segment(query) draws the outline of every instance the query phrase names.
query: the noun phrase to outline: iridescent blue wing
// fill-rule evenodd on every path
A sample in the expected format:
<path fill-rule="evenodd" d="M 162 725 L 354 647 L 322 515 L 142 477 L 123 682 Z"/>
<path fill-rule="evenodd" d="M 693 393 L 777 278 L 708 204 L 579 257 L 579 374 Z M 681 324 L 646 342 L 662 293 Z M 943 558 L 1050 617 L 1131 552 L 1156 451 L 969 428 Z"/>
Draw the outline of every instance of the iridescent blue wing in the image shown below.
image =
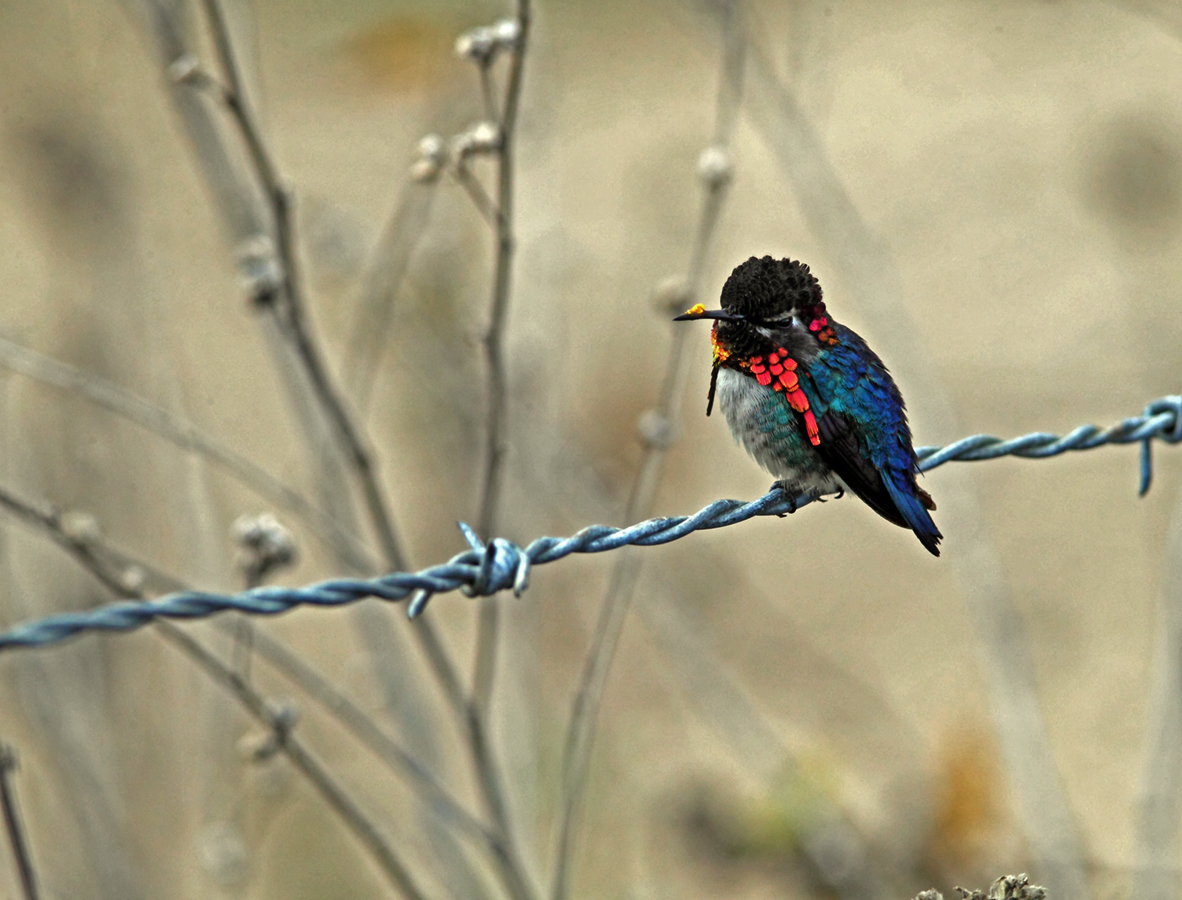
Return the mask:
<path fill-rule="evenodd" d="M 816 420 L 819 442 L 816 448 L 829 467 L 869 506 L 886 519 L 902 527 L 910 528 L 928 551 L 939 556 L 938 543 L 942 536 L 927 511 L 936 507 L 930 496 L 916 484 L 917 464 L 901 395 L 883 364 L 857 334 L 837 324 L 840 341 L 813 359 L 800 381 Z"/>

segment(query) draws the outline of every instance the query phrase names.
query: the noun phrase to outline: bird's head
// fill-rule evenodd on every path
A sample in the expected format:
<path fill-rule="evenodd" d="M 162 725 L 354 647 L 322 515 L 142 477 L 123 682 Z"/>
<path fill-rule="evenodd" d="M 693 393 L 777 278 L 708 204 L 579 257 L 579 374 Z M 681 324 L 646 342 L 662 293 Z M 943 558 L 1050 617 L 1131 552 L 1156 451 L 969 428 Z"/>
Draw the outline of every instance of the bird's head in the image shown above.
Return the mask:
<path fill-rule="evenodd" d="M 714 365 L 710 396 L 712 405 L 715 379 L 721 366 L 744 368 L 753 357 L 765 356 L 779 347 L 798 362 L 807 363 L 825 346 L 836 342 L 836 335 L 826 312 L 819 283 L 806 264 L 792 259 L 751 258 L 734 269 L 724 285 L 721 295 L 721 309 L 707 310 L 700 303 L 674 320 L 714 319 L 712 334 Z"/>
<path fill-rule="evenodd" d="M 777 260 L 767 256 L 760 258 L 752 257 L 734 269 L 722 289 L 720 310 L 708 310 L 699 304 L 674 320 L 715 319 L 713 334 L 716 366 L 733 356 L 738 360 L 764 354 L 777 347 L 809 357 L 824 344 L 834 342 L 834 333 L 826 312 L 819 283 L 806 264 L 790 259 Z"/>

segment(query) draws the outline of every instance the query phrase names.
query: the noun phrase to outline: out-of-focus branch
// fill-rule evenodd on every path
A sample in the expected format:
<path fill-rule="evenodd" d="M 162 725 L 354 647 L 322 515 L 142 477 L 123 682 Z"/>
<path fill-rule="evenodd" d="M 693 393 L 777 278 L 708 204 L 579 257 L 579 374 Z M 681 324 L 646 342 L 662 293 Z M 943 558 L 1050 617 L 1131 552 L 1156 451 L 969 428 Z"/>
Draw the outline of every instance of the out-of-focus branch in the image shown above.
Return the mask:
<path fill-rule="evenodd" d="M 459 161 L 454 168 L 454 177 L 468 195 L 474 206 L 491 228 L 499 230 L 502 226 L 503 215 L 496 202 L 488 195 L 483 186 L 464 161 Z"/>
<path fill-rule="evenodd" d="M 404 863 L 376 826 L 336 781 L 328 771 L 292 732 L 294 722 L 290 714 L 272 708 L 246 681 L 199 642 L 171 622 L 156 622 L 157 633 L 184 653 L 217 683 L 228 689 L 253 717 L 273 732 L 276 749 L 284 754 L 305 777 L 366 848 L 395 887 L 412 900 L 421 900 L 425 898 Z M 110 592 L 123 599 L 142 600 L 148 596 L 142 586 L 144 570 L 137 567 L 119 568 L 112 564 L 115 553 L 101 546 L 90 531 L 69 527 L 52 507 L 27 501 L 4 489 L 0 489 L 0 504 L 12 515 L 61 547 Z"/>
<path fill-rule="evenodd" d="M 506 871 L 509 856 L 499 836 L 477 818 L 439 782 L 427 765 L 378 728 L 373 719 L 296 653 L 262 629 L 253 632 L 253 651 L 283 676 L 293 683 L 404 779 L 417 796 L 442 821 L 482 847 L 504 883 L 513 884 L 520 878 L 516 872 Z M 93 527 L 73 525 L 49 505 L 26 500 L 0 487 L 0 506 L 32 529 L 58 544 L 110 592 L 129 599 L 142 599 L 158 591 L 177 591 L 187 589 L 181 581 L 102 541 Z M 214 624 L 226 633 L 234 634 L 235 622 L 219 618 Z"/>
<path fill-rule="evenodd" d="M 277 282 L 262 276 L 253 283 L 253 299 L 257 306 L 273 315 L 279 328 L 301 362 L 315 398 L 340 443 L 346 461 L 360 491 L 383 556 L 388 566 L 402 567 L 407 562 L 387 505 L 371 450 L 324 361 L 322 351 L 306 320 L 305 301 L 295 245 L 291 195 L 282 183 L 255 116 L 244 95 L 241 75 L 219 0 L 203 0 L 225 84 L 217 94 L 230 113 L 245 144 L 252 168 L 269 207 L 278 266 Z M 200 85 L 208 85 L 208 79 L 199 76 L 200 69 L 191 68 L 182 75 Z"/>
<path fill-rule="evenodd" d="M 319 450 L 318 424 L 328 421 L 349 471 L 358 484 L 387 568 L 399 568 L 404 558 L 367 444 L 352 420 L 342 397 L 321 362 L 321 355 L 306 324 L 297 274 L 289 198 L 279 179 L 254 118 L 243 99 L 240 72 L 218 0 L 205 0 L 211 29 L 228 87 L 204 73 L 186 44 L 181 13 L 160 0 L 142 0 L 157 53 L 174 86 L 172 95 L 233 238 L 241 246 L 240 267 L 248 280 L 252 298 L 270 313 L 276 328 L 267 334 L 278 336 L 291 357 L 277 353 L 277 364 L 287 377 L 297 412 L 307 417 L 310 395 L 320 410 L 317 423 L 305 423 L 312 450 Z M 453 662 L 431 622 L 423 621 L 412 631 L 459 722 L 465 722 L 466 698 Z M 252 156 L 254 183 L 242 180 L 228 143 L 200 99 L 209 93 L 230 111 Z M 330 484 L 337 470 L 325 461 L 321 468 L 326 484 Z M 260 212 L 259 194 L 264 202 Z"/>
<path fill-rule="evenodd" d="M 1146 729 L 1137 826 L 1138 855 L 1131 896 L 1143 900 L 1171 900 L 1179 896 L 1178 838 L 1182 815 L 1182 501 L 1181 497 L 1175 506 L 1165 550 L 1166 559 L 1158 603 L 1157 640 Z"/>
<path fill-rule="evenodd" d="M 640 556 L 626 549 L 617 558 L 585 661 L 566 733 L 551 900 L 566 900 L 569 894 L 572 867 L 583 810 L 588 771 L 597 718 L 607 679 L 640 570 Z M 721 17 L 723 49 L 712 144 L 700 155 L 699 174 L 705 189 L 702 211 L 684 279 L 668 287 L 659 299 L 661 311 L 679 312 L 694 303 L 712 248 L 721 208 L 732 174 L 729 146 L 741 94 L 746 44 L 741 3 L 728 3 Z M 685 383 L 686 331 L 674 330 L 665 374 L 656 406 L 641 419 L 640 432 L 647 448 L 632 487 L 624 517 L 630 523 L 644 517 L 650 511 L 661 477 L 666 450 L 674 440 Z"/>
<path fill-rule="evenodd" d="M 484 469 L 476 530 L 487 539 L 496 532 L 504 466 L 506 419 L 506 376 L 503 357 L 504 332 L 510 301 L 516 239 L 514 229 L 515 137 L 531 19 L 530 0 L 517 0 L 515 19 L 493 26 L 494 30 L 512 28 L 513 32 L 505 42 L 509 50 L 509 68 L 506 80 L 502 113 L 497 125 L 496 180 L 495 202 L 492 207 L 475 203 L 486 217 L 492 214 L 495 236 L 495 258 L 489 322 L 484 344 L 488 375 Z M 473 696 L 480 717 L 487 708 L 493 692 L 499 625 L 499 605 L 491 599 L 481 601 L 473 673 Z M 476 60 L 482 71 L 482 84 L 486 84 L 492 54 Z M 462 180 L 472 195 L 474 187 Z M 457 168 L 461 171 L 465 168 L 461 159 Z"/>
<path fill-rule="evenodd" d="M 358 538 L 326 512 L 246 458 L 211 438 L 190 422 L 97 375 L 81 370 L 0 337 L 0 366 L 61 389 L 73 392 L 91 402 L 143 427 L 185 451 L 196 453 L 213 464 L 222 468 L 243 484 L 273 504 L 292 513 L 306 523 L 314 534 L 348 564 L 360 571 L 373 572 L 379 567 Z"/>
<path fill-rule="evenodd" d="M 260 655 L 305 692 L 391 768 L 399 772 L 440 820 L 476 842 L 484 849 L 511 897 L 524 895 L 516 885 L 520 878 L 499 835 L 478 819 L 445 788 L 422 762 L 413 756 L 375 724 L 372 718 L 287 647 L 264 632 L 255 633 L 255 648 Z"/>
<path fill-rule="evenodd" d="M 247 262 L 252 285 L 252 297 L 257 306 L 270 315 L 280 336 L 289 348 L 325 421 L 329 424 L 346 467 L 359 490 L 387 567 L 402 568 L 407 561 L 381 486 L 378 470 L 361 427 L 356 424 L 344 396 L 328 372 L 321 350 L 307 320 L 302 286 L 298 271 L 290 196 L 281 182 L 254 115 L 244 98 L 238 65 L 219 0 L 204 0 L 215 46 L 227 82 L 219 94 L 236 123 L 246 145 L 258 185 L 270 211 L 275 260 L 268 260 L 266 246 L 261 246 Z M 425 621 L 412 631 L 460 723 L 467 720 L 466 704 L 453 661 L 431 623 Z M 386 683 L 387 691 L 414 691 L 414 685 Z M 178 74 L 191 80 L 199 69 L 189 67 Z M 367 631 L 367 638 L 380 636 L 380 632 Z M 198 77 L 198 87 L 205 80 Z"/>
<path fill-rule="evenodd" d="M 408 269 L 414 252 L 426 231 L 438 184 L 438 162 L 428 158 L 433 146 L 420 147 L 420 159 L 412 169 L 410 178 L 403 187 L 392 215 L 382 231 L 361 279 L 357 310 L 344 366 L 344 382 L 357 407 L 362 410 L 367 409 L 381 354 L 389 339 L 395 301 Z M 433 138 L 439 146 L 435 153 L 442 152 L 441 139 Z"/>
<path fill-rule="evenodd" d="M 735 679 L 708 641 L 709 629 L 687 612 L 686 593 L 669 591 L 667 585 L 649 595 L 638 606 L 637 615 L 681 682 L 687 699 L 705 723 L 730 747 L 741 770 L 758 779 L 775 777 L 779 783 L 802 776 L 804 767 L 742 684 Z M 817 882 L 842 900 L 884 900 L 887 880 L 882 865 L 849 815 L 825 791 L 817 791 L 810 801 L 810 812 L 796 824 L 796 849 L 807 862 Z"/>
<path fill-rule="evenodd" d="M 25 900 L 38 900 L 39 894 L 37 880 L 17 803 L 15 791 L 11 783 L 11 777 L 17 766 L 17 757 L 13 748 L 6 744 L 0 743 L 0 804 L 14 859 L 16 863 Z"/>
<path fill-rule="evenodd" d="M 214 680 L 228 689 L 251 715 L 273 732 L 276 749 L 290 760 L 371 854 L 392 885 L 410 900 L 426 900 L 424 895 L 407 867 L 377 827 L 328 771 L 291 731 L 294 723 L 282 710 L 275 710 L 236 673 L 184 631 L 170 623 L 158 623 L 161 635 L 196 663 Z"/>
<path fill-rule="evenodd" d="M 515 854 L 498 831 L 481 822 L 437 779 L 428 766 L 380 729 L 372 718 L 298 655 L 264 630 L 255 629 L 251 635 L 252 651 L 300 689 L 402 778 L 440 822 L 451 827 L 481 848 L 511 897 L 528 899 L 530 892 Z M 58 544 L 115 596 L 141 600 L 157 591 L 183 591 L 187 587 L 175 578 L 103 542 L 92 526 L 77 527 L 63 521 L 64 517 L 46 503 L 38 504 L 21 498 L 6 489 L 0 487 L 0 505 L 31 528 Z M 214 624 L 227 634 L 235 635 L 236 622 L 219 618 Z"/>
<path fill-rule="evenodd" d="M 1000 740 L 1034 862 L 1053 891 L 1073 900 L 1085 900 L 1089 895 L 1080 837 L 1050 748 L 1034 678 L 1033 654 L 991 536 L 985 527 L 981 499 L 969 472 L 960 472 L 942 484 L 943 528 L 959 546 L 946 556 L 954 571 L 980 643 Z M 862 300 L 859 312 L 879 344 L 888 347 L 893 367 L 905 373 L 913 389 L 909 395 L 924 400 L 911 411 L 940 432 L 960 433 L 961 425 L 942 382 L 917 340 L 919 331 L 904 302 L 902 280 L 885 241 L 866 223 L 831 163 L 820 136 L 809 121 L 793 91 L 776 73 L 764 34 L 748 28 L 751 56 L 744 109 L 778 159 L 795 193 L 806 224 L 829 254 L 849 293 Z"/>
<path fill-rule="evenodd" d="M 514 229 L 515 138 L 531 20 L 531 0 L 517 0 L 514 17 L 466 33 L 456 42 L 457 53 L 478 65 L 486 113 L 495 116 L 498 105 L 493 97 L 491 67 L 502 52 L 508 53 L 508 67 L 500 116 L 492 119 L 495 127 L 482 122 L 452 141 L 453 173 L 494 232 L 494 265 L 488 327 L 483 340 L 487 370 L 484 464 L 477 518 L 477 532 L 491 537 L 497 527 L 506 449 L 507 396 L 503 349 L 505 328 L 510 303 L 516 239 Z M 489 739 L 486 716 L 494 690 L 499 629 L 498 602 L 489 597 L 480 602 L 471 693 L 464 706 L 469 748 L 483 800 L 520 875 L 515 900 L 528 900 L 534 895 L 526 880 L 504 794 L 503 783 Z M 491 198 L 469 167 L 469 158 L 490 154 L 496 163 L 495 194 Z"/>

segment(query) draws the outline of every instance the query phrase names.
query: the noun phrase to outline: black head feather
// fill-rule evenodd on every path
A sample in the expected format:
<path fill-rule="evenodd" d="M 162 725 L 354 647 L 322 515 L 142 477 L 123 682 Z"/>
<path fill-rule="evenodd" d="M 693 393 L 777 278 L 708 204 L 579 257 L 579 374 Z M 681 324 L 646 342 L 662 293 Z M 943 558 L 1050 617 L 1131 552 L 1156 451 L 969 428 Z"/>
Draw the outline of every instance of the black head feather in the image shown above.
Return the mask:
<path fill-rule="evenodd" d="M 772 318 L 791 309 L 802 310 L 822 305 L 822 288 L 805 263 L 788 259 L 777 260 L 768 255 L 761 258 L 752 257 L 735 268 L 722 289 L 721 304 L 724 309 L 757 320 Z"/>

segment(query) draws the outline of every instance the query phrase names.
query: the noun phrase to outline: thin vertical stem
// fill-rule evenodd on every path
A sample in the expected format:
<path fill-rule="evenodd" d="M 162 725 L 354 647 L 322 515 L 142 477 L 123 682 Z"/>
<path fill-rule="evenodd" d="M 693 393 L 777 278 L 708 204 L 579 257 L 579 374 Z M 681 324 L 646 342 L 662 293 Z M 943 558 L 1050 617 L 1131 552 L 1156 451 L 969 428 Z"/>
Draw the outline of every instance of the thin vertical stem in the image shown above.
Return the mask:
<path fill-rule="evenodd" d="M 477 523 L 479 533 L 491 540 L 497 527 L 504 468 L 507 399 L 503 349 L 505 327 L 511 295 L 512 269 L 516 245 L 514 226 L 515 136 L 531 18 L 530 0 L 517 0 L 516 15 L 517 34 L 511 52 L 498 131 L 496 194 L 493 208 L 481 203 L 474 178 L 464 184 L 477 206 L 494 227 L 495 256 L 489 325 L 483 341 L 488 374 L 484 467 Z M 464 706 L 468 743 L 482 797 L 520 879 L 514 893 L 517 900 L 527 900 L 532 896 L 516 846 L 501 780 L 489 740 L 486 716 L 494 690 L 496 671 L 496 654 L 499 637 L 499 606 L 495 598 L 485 598 L 481 603 L 478 621 L 471 696 Z M 488 63 L 481 63 L 481 83 L 488 111 L 495 112 Z"/>
<path fill-rule="evenodd" d="M 1034 675 L 1034 653 L 983 512 L 981 495 L 967 471 L 943 481 L 941 506 L 945 532 L 951 535 L 947 560 L 954 572 L 984 656 L 984 667 L 1000 741 L 1033 863 L 1054 895 L 1088 900 L 1089 894 L 1083 842 L 1049 742 Z M 916 339 L 920 332 L 903 299 L 902 279 L 885 241 L 866 221 L 839 177 L 820 137 L 791 88 L 779 77 L 761 34 L 751 29 L 750 74 L 746 105 L 754 125 L 778 159 L 795 193 L 802 218 L 820 244 L 828 248 L 835 267 L 849 294 L 863 298 L 862 315 L 880 342 L 891 348 L 894 363 L 907 372 L 914 396 L 922 397 L 927 419 L 954 433 L 960 431 L 957 413 L 930 358 Z"/>
<path fill-rule="evenodd" d="M 275 733 L 276 749 L 288 757 L 373 856 L 392 884 L 411 900 L 424 900 L 424 896 L 398 855 L 361 809 L 292 732 L 292 724 L 285 716 L 272 710 L 268 703 L 237 673 L 179 627 L 167 621 L 155 622 L 157 632 L 192 659 L 217 683 L 227 688 L 251 715 Z M 107 554 L 93 542 L 70 535 L 63 526 L 56 511 L 47 505 L 38 506 L 0 488 L 0 502 L 12 515 L 34 528 L 64 550 L 114 595 L 128 600 L 143 600 L 148 596 L 143 588 L 127 584 L 119 570 L 106 561 Z"/>
<path fill-rule="evenodd" d="M 256 648 L 261 656 L 304 691 L 392 768 L 404 774 L 407 782 L 442 821 L 475 840 L 483 847 L 510 896 L 527 900 L 532 894 L 502 837 L 476 818 L 440 783 L 426 766 L 399 745 L 374 723 L 370 717 L 297 655 L 261 630 L 256 636 Z"/>
<path fill-rule="evenodd" d="M 35 872 L 27 844 L 14 789 L 10 782 L 11 774 L 17 767 L 17 757 L 13 748 L 6 744 L 0 743 L 0 805 L 3 809 L 3 816 L 14 858 L 16 862 L 25 900 L 38 900 L 39 894 Z"/>
<path fill-rule="evenodd" d="M 585 661 L 568 726 L 564 754 L 556 854 L 551 893 L 552 900 L 566 900 L 569 894 L 572 864 L 582 817 L 595 727 L 608 676 L 642 563 L 632 548 L 625 548 L 618 555 Z M 735 122 L 735 109 L 741 94 L 746 43 L 742 28 L 742 15 L 738 3 L 726 5 L 722 18 L 723 52 L 712 149 L 725 155 L 718 163 L 728 165 L 725 154 Z M 706 188 L 699 225 L 689 259 L 682 298 L 688 306 L 694 301 L 710 253 L 730 174 L 701 172 Z M 652 505 L 662 473 L 667 441 L 650 441 L 629 495 L 625 518 L 629 524 L 645 516 Z M 680 407 L 685 383 L 685 350 L 688 332 L 674 329 L 665 373 L 655 410 L 659 418 L 671 427 Z"/>
<path fill-rule="evenodd" d="M 225 100 L 243 136 L 258 179 L 272 210 L 276 247 L 283 272 L 282 293 L 285 300 L 282 311 L 276 303 L 268 304 L 282 333 L 293 346 L 312 385 L 314 395 L 336 433 L 347 462 L 359 486 L 371 522 L 387 566 L 394 570 L 405 570 L 409 567 L 383 493 L 371 454 L 359 428 L 355 426 L 342 393 L 333 382 L 323 362 L 321 352 L 305 322 L 302 291 L 297 269 L 289 195 L 281 184 L 252 112 L 247 108 L 240 74 L 219 0 L 204 0 L 227 85 Z M 429 621 L 420 621 L 412 631 L 460 723 L 467 724 L 466 702 L 456 669 L 444 644 Z"/>
<path fill-rule="evenodd" d="M 271 211 L 276 250 L 282 273 L 281 293 L 285 302 L 281 306 L 272 301 L 265 306 L 276 318 L 281 331 L 295 350 L 306 372 L 315 397 L 340 442 L 351 471 L 358 484 L 370 519 L 387 565 L 394 569 L 405 569 L 406 558 L 385 500 L 371 452 L 358 426 L 354 423 L 343 395 L 329 374 L 322 352 L 307 325 L 304 299 L 295 244 L 290 194 L 282 183 L 254 115 L 247 103 L 240 71 L 219 0 L 203 0 L 225 82 L 222 98 L 238 126 L 261 189 L 265 195 Z"/>
<path fill-rule="evenodd" d="M 491 67 L 488 62 L 482 60 L 479 69 L 482 96 L 486 116 L 490 122 L 498 121 L 499 115 L 491 73 Z"/>
<path fill-rule="evenodd" d="M 1175 506 L 1167 538 L 1165 566 L 1160 591 L 1156 628 L 1159 646 L 1155 649 L 1149 708 L 1145 732 L 1137 827 L 1137 858 L 1132 895 L 1140 900 L 1166 900 L 1177 897 L 1180 880 L 1178 866 L 1178 837 L 1182 819 L 1182 659 L 1182 501 L 1181 497 Z"/>
<path fill-rule="evenodd" d="M 370 853 L 389 880 L 408 900 L 425 900 L 425 896 L 403 862 L 374 824 L 316 757 L 312 755 L 292 733 L 290 723 L 272 709 L 246 682 L 199 643 L 175 625 L 159 621 L 156 626 L 159 633 L 201 667 L 210 677 L 230 690 L 248 712 L 261 723 L 273 731 L 277 748 L 307 779 L 330 808 L 334 810 L 354 835 Z"/>
<path fill-rule="evenodd" d="M 401 190 L 394 212 L 384 227 L 361 277 L 358 301 L 348 349 L 343 360 L 342 381 L 356 408 L 363 416 L 371 397 L 377 369 L 383 350 L 389 342 L 396 301 L 415 251 L 428 232 L 428 224 L 438 185 L 438 177 L 420 179 L 412 175 Z"/>
<path fill-rule="evenodd" d="M 213 465 L 218 466 L 261 497 L 303 520 L 315 535 L 337 554 L 348 566 L 359 571 L 373 571 L 376 565 L 374 558 L 357 535 L 294 490 L 242 455 L 214 440 L 191 423 L 110 381 L 0 337 L 0 366 L 71 393 L 143 427 L 186 452 L 197 454 Z"/>
<path fill-rule="evenodd" d="M 499 150 L 497 154 L 497 171 L 495 235 L 495 267 L 492 290 L 490 320 L 484 343 L 488 374 L 488 387 L 485 462 L 477 526 L 479 533 L 489 540 L 494 536 L 500 498 L 505 450 L 506 384 L 503 357 L 503 339 L 511 292 L 512 268 L 516 243 L 514 232 L 514 187 L 515 167 L 514 142 L 530 23 L 530 0 L 518 0 L 516 11 L 518 34 L 511 56 L 503 110 L 499 125 Z M 473 694 L 478 710 L 486 710 L 493 691 L 499 625 L 499 606 L 493 597 L 481 602 L 473 677 Z"/>

